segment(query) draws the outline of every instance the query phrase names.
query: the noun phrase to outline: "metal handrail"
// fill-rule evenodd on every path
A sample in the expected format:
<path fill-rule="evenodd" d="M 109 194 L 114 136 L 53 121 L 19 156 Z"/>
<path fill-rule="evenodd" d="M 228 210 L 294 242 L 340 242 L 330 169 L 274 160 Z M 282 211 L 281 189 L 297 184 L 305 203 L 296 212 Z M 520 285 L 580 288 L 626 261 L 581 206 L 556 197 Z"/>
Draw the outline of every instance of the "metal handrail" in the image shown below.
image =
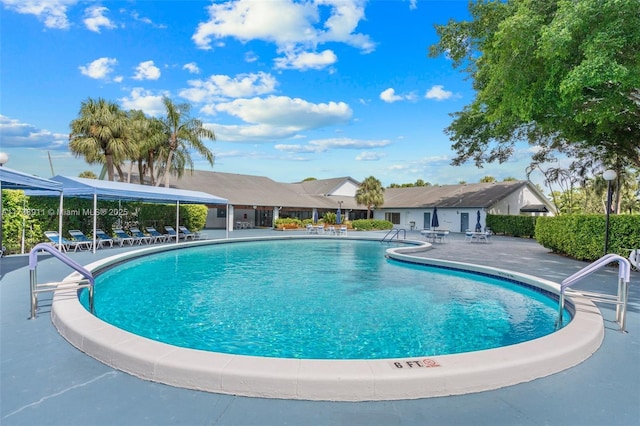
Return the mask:
<path fill-rule="evenodd" d="M 629 260 L 617 254 L 607 254 L 586 267 L 566 278 L 561 282 L 559 300 L 559 310 L 557 328 L 561 327 L 563 318 L 564 302 L 566 290 L 584 278 L 601 269 L 614 261 L 618 261 L 618 291 L 617 295 L 613 295 L 604 293 L 588 292 L 579 292 L 582 296 L 587 297 L 594 301 L 608 303 L 616 304 L 616 322 L 620 325 L 621 331 L 625 331 L 626 310 L 631 267 Z"/>
<path fill-rule="evenodd" d="M 406 239 L 406 229 L 394 228 L 390 230 L 389 230 L 386 235 L 382 238 L 381 242 L 390 241 L 394 238 L 392 237 L 397 237 L 397 239 L 400 239 L 399 235 L 401 230 L 403 233 L 404 239 Z M 387 236 L 389 236 L 389 238 L 387 241 Z"/>
<path fill-rule="evenodd" d="M 31 314 L 30 319 L 35 319 L 38 302 L 37 294 L 46 291 L 53 292 L 64 289 L 70 289 L 69 284 L 78 284 L 70 288 L 89 288 L 89 305 L 91 313 L 94 313 L 94 290 L 95 280 L 91 272 L 64 254 L 56 248 L 46 243 L 39 243 L 30 251 L 29 256 L 30 285 L 31 293 Z M 81 285 L 82 281 L 76 283 L 66 282 L 58 283 L 63 285 L 47 284 L 43 284 L 39 286 L 37 283 L 37 274 L 36 270 L 38 261 L 37 252 L 41 250 L 48 252 L 61 261 L 82 275 L 89 283 Z"/>

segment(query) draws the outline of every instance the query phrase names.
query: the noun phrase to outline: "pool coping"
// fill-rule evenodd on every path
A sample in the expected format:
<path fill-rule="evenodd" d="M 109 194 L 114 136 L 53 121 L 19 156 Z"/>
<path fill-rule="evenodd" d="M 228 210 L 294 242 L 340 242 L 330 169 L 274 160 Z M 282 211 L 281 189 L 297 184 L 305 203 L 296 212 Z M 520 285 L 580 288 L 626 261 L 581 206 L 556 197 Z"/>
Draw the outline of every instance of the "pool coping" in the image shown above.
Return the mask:
<path fill-rule="evenodd" d="M 138 336 L 110 325 L 90 314 L 80 303 L 75 291 L 56 293 L 51 310 L 52 321 L 60 334 L 76 348 L 105 364 L 143 379 L 179 387 L 218 393 L 270 398 L 337 401 L 361 401 L 411 399 L 464 394 L 500 388 L 526 382 L 565 370 L 589 358 L 600 346 L 604 337 L 603 318 L 594 304 L 586 298 L 573 297 L 568 300 L 575 308 L 575 317 L 563 329 L 542 338 L 506 347 L 475 352 L 441 356 L 368 360 L 321 360 L 268 358 L 217 353 L 177 347 Z M 413 240 L 414 246 L 387 250 L 387 256 L 400 260 L 468 270 L 523 282 L 557 294 L 560 286 L 556 283 L 524 274 L 484 266 L 412 256 L 411 252 L 425 250 L 430 244 Z M 93 271 L 113 265 L 131 257 L 188 246 L 263 240 L 313 238 L 337 238 L 321 236 L 283 236 L 274 237 L 213 240 L 184 243 L 177 247 L 168 245 L 146 248 L 113 256 L 90 264 L 85 267 Z M 339 237 L 343 239 L 380 239 L 370 238 Z"/>

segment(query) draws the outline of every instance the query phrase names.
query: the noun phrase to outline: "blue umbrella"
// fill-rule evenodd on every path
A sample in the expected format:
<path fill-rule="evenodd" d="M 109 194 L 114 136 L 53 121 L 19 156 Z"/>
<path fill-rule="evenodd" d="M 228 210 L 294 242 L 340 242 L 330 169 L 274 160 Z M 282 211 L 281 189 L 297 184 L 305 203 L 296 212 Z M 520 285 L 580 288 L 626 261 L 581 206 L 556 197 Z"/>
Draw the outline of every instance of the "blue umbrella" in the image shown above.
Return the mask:
<path fill-rule="evenodd" d="M 479 209 L 477 212 L 477 222 L 475 228 L 476 232 L 481 232 L 482 227 L 480 222 L 481 218 L 481 214 Z"/>
<path fill-rule="evenodd" d="M 317 224 L 318 220 L 318 214 L 317 209 L 314 209 L 313 212 L 313 223 L 316 224 Z"/>
<path fill-rule="evenodd" d="M 341 211 L 339 207 L 336 214 L 336 224 L 341 224 Z"/>
<path fill-rule="evenodd" d="M 439 226 L 439 222 L 437 212 L 437 207 L 434 207 L 434 210 L 432 216 L 431 223 L 431 227 L 434 228 L 438 228 Z"/>

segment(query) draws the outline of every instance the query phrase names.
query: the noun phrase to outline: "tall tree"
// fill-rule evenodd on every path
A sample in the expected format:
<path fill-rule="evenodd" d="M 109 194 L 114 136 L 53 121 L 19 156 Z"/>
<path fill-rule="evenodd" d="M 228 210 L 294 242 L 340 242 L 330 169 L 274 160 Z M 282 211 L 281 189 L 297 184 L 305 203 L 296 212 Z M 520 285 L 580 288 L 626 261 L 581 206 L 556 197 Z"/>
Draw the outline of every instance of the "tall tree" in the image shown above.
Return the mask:
<path fill-rule="evenodd" d="M 446 25 L 436 26 L 440 43 L 430 47 L 430 57 L 446 54 L 452 59 L 454 67 L 460 68 L 471 77 L 476 94 L 475 99 L 461 111 L 453 114 L 454 120 L 446 130 L 452 141 L 456 156 L 452 163 L 460 164 L 472 159 L 479 166 L 486 162 L 505 161 L 512 155 L 515 141 L 526 140 L 547 150 L 561 152 L 568 150 L 596 153 L 604 168 L 620 162 L 640 167 L 640 57 L 640 17 L 638 0 L 479 0 L 470 4 L 471 21 L 451 21 Z"/>
<path fill-rule="evenodd" d="M 371 175 L 362 181 L 356 192 L 355 198 L 358 205 L 365 205 L 367 208 L 367 219 L 370 219 L 371 208 L 379 207 L 384 204 L 384 189 L 380 181 Z"/>
<path fill-rule="evenodd" d="M 130 110 L 128 114 L 130 121 L 128 132 L 129 138 L 131 143 L 134 147 L 131 154 L 130 159 L 137 164 L 139 178 L 140 184 L 144 184 L 145 176 L 149 175 L 151 184 L 155 186 L 154 164 L 159 148 L 165 140 L 162 123 L 159 119 L 147 117 L 141 110 Z"/>
<path fill-rule="evenodd" d="M 131 148 L 125 136 L 128 119 L 126 115 L 117 104 L 100 98 L 96 100 L 90 98 L 82 102 L 78 117 L 72 121 L 70 125 L 71 129 L 69 146 L 70 150 L 76 157 L 83 156 L 89 164 L 105 164 L 109 180 L 114 181 L 114 168 L 122 162 L 129 155 Z"/>
<path fill-rule="evenodd" d="M 193 170 L 193 164 L 187 150 L 193 149 L 201 155 L 213 166 L 214 156 L 202 141 L 203 138 L 215 140 L 215 135 L 213 131 L 204 127 L 202 122 L 198 119 L 189 117 L 190 104 L 174 104 L 167 96 L 163 100 L 166 116 L 161 119 L 165 136 L 165 144 L 161 147 L 162 177 L 158 180 L 157 185 L 169 186 L 169 177 L 171 173 L 182 175 L 185 165 L 189 164 Z"/>

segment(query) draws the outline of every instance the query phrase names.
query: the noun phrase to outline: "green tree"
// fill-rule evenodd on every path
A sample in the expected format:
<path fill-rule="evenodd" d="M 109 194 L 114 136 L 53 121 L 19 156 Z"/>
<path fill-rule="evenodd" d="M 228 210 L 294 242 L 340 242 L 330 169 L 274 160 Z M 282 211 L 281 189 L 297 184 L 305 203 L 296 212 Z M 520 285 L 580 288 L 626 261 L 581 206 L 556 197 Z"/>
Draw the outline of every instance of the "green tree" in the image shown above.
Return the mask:
<path fill-rule="evenodd" d="M 162 174 L 156 185 L 169 186 L 169 177 L 171 173 L 180 176 L 184 171 L 185 166 L 189 165 L 193 171 L 193 163 L 189 154 L 188 149 L 194 149 L 212 165 L 215 157 L 202 141 L 203 138 L 215 140 L 214 132 L 204 127 L 201 121 L 189 116 L 191 106 L 187 104 L 175 104 L 166 96 L 163 100 L 166 116 L 161 119 L 165 138 L 164 145 L 160 147 L 159 152 L 161 160 Z"/>
<path fill-rule="evenodd" d="M 156 179 L 154 166 L 159 149 L 165 140 L 162 123 L 159 119 L 147 117 L 142 111 L 136 110 L 132 110 L 127 113 L 130 120 L 130 125 L 127 132 L 131 144 L 133 148 L 130 155 L 130 160 L 137 165 L 140 184 L 144 184 L 146 175 L 149 175 L 151 185 L 155 185 Z M 132 174 L 130 169 L 129 176 Z"/>
<path fill-rule="evenodd" d="M 454 120 L 446 130 L 452 141 L 456 155 L 452 164 L 460 164 L 472 159 L 479 166 L 486 162 L 505 161 L 513 154 L 515 141 L 526 140 L 548 152 L 577 151 L 595 156 L 603 164 L 630 164 L 640 168 L 640 54 L 640 19 L 638 0 L 484 0 L 470 3 L 471 21 L 453 21 L 435 28 L 441 40 L 430 48 L 430 57 L 446 54 L 452 59 L 454 67 L 460 68 L 471 77 L 476 94 L 475 99 L 461 111 L 453 114 Z"/>
<path fill-rule="evenodd" d="M 361 183 L 356 192 L 355 198 L 358 205 L 365 205 L 367 208 L 367 219 L 370 219 L 371 208 L 379 207 L 384 204 L 384 189 L 380 181 L 373 176 L 369 176 Z"/>
<path fill-rule="evenodd" d="M 78 177 L 90 179 L 97 179 L 97 175 L 92 171 L 88 170 L 80 173 L 79 173 Z"/>
<path fill-rule="evenodd" d="M 89 164 L 105 164 L 109 180 L 114 181 L 114 168 L 130 155 L 130 146 L 125 137 L 128 119 L 125 113 L 115 103 L 102 99 L 94 100 L 90 98 L 82 102 L 78 117 L 72 121 L 70 125 L 71 129 L 69 147 L 70 151 L 77 157 L 83 156 Z M 120 175 L 121 181 L 124 176 Z"/>
<path fill-rule="evenodd" d="M 487 176 L 482 177 L 479 181 L 481 183 L 492 183 L 497 181 L 497 179 L 495 177 L 487 175 Z"/>

